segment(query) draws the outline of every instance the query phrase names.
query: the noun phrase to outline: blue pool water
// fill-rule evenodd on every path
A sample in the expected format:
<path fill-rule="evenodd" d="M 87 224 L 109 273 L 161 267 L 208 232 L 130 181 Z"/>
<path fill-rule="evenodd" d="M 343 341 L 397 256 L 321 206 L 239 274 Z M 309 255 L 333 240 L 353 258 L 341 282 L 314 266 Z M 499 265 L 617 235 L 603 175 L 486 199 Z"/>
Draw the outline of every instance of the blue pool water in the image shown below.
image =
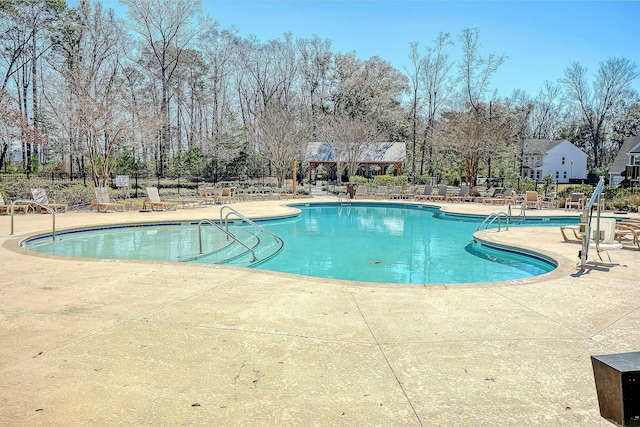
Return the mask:
<path fill-rule="evenodd" d="M 461 283 L 498 281 L 524 278 L 542 274 L 554 270 L 555 264 L 543 258 L 534 258 L 478 245 L 471 240 L 481 219 L 463 221 L 461 217 L 451 220 L 436 218 L 439 214 L 437 209 L 418 206 L 408 206 L 404 207 L 355 204 L 351 206 L 339 206 L 313 205 L 301 207 L 302 213 L 297 220 L 286 224 L 275 223 L 267 228 L 282 237 L 286 243 L 282 253 L 257 267 L 263 269 L 312 276 L 359 281 L 420 284 L 427 283 Z"/>
<path fill-rule="evenodd" d="M 295 206 L 302 210 L 299 216 L 290 219 L 261 221 L 260 225 L 281 237 L 286 244 L 279 254 L 259 264 L 254 268 L 317 277 L 370 282 L 417 284 L 489 282 L 527 278 L 549 272 L 555 268 L 555 263 L 542 256 L 532 256 L 480 245 L 472 241 L 472 236 L 482 219 L 458 215 L 442 214 L 436 208 L 420 205 L 404 205 L 356 204 L 349 206 L 312 204 Z M 130 259 L 211 263 L 213 258 L 199 257 L 197 223 L 176 223 L 113 227 L 60 233 L 55 241 L 42 237 L 26 241 L 23 246 L 36 251 L 57 255 L 109 259 Z M 204 248 L 217 244 L 222 234 L 204 230 L 202 234 Z M 568 222 L 566 218 L 557 220 L 548 219 L 535 225 L 556 225 Z M 241 235 L 248 225 L 231 225 L 230 231 Z"/>

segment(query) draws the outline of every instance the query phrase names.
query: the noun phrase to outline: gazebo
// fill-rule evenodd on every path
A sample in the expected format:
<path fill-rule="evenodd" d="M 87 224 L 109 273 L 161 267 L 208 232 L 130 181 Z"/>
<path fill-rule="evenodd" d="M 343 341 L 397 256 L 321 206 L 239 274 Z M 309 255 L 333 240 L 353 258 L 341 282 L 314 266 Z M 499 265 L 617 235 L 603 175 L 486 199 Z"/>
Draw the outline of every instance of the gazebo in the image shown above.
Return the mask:
<path fill-rule="evenodd" d="M 406 161 L 406 144 L 403 142 L 373 142 L 366 144 L 356 162 L 364 169 L 364 175 L 369 176 L 377 174 L 381 175 L 386 173 L 388 167 L 395 166 L 396 174 L 401 176 L 403 165 Z M 337 165 L 335 154 L 332 144 L 328 142 L 310 142 L 307 149 L 306 159 L 309 163 L 310 173 L 310 177 L 313 176 L 313 171 L 319 166 L 323 166 L 330 170 Z M 371 173 L 378 171 L 379 169 L 379 173 Z"/>

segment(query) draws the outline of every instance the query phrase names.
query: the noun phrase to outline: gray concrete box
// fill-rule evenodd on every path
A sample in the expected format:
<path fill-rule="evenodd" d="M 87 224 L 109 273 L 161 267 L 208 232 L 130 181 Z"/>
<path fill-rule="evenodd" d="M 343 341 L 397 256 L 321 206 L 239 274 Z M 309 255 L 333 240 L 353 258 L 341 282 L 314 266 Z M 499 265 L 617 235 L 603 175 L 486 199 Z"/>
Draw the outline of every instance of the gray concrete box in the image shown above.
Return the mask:
<path fill-rule="evenodd" d="M 601 416 L 619 426 L 640 426 L 640 352 L 592 356 L 591 357 L 600 411 Z"/>

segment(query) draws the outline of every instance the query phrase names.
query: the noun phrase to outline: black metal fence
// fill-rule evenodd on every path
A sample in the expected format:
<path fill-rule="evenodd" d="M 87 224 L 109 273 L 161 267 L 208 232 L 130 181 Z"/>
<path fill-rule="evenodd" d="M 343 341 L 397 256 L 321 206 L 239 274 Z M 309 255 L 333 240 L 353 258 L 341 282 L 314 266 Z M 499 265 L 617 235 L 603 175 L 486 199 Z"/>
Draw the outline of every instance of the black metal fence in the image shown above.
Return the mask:
<path fill-rule="evenodd" d="M 214 177 L 206 176 L 162 176 L 153 174 L 136 173 L 129 175 L 121 175 L 111 174 L 106 184 L 114 189 L 129 189 L 131 197 L 143 196 L 145 187 L 154 186 L 160 189 L 165 189 L 171 193 L 196 192 L 200 186 L 235 186 L 241 188 L 254 185 L 267 186 L 276 186 L 276 178 L 266 177 L 253 179 L 245 178 L 239 178 L 234 180 L 216 181 Z M 0 173 L 0 187 L 26 180 L 39 180 L 43 184 L 49 183 L 58 187 L 67 187 L 78 184 L 87 187 L 94 187 L 91 177 L 86 174 L 62 172 L 43 172 L 41 173 Z M 285 188 L 291 186 L 290 182 L 285 182 Z"/>

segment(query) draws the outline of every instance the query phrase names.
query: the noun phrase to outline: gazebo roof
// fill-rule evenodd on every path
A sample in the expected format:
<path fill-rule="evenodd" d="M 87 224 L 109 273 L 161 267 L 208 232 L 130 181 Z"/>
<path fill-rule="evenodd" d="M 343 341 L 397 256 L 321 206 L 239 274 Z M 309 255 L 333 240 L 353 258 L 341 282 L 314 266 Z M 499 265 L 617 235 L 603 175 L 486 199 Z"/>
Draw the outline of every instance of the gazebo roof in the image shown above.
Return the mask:
<path fill-rule="evenodd" d="M 359 163 L 393 164 L 398 163 L 404 163 L 406 160 L 406 144 L 403 142 L 371 142 L 366 145 L 358 159 Z M 337 162 L 330 142 L 311 142 L 308 146 L 306 156 L 306 160 L 312 163 L 332 163 Z"/>

